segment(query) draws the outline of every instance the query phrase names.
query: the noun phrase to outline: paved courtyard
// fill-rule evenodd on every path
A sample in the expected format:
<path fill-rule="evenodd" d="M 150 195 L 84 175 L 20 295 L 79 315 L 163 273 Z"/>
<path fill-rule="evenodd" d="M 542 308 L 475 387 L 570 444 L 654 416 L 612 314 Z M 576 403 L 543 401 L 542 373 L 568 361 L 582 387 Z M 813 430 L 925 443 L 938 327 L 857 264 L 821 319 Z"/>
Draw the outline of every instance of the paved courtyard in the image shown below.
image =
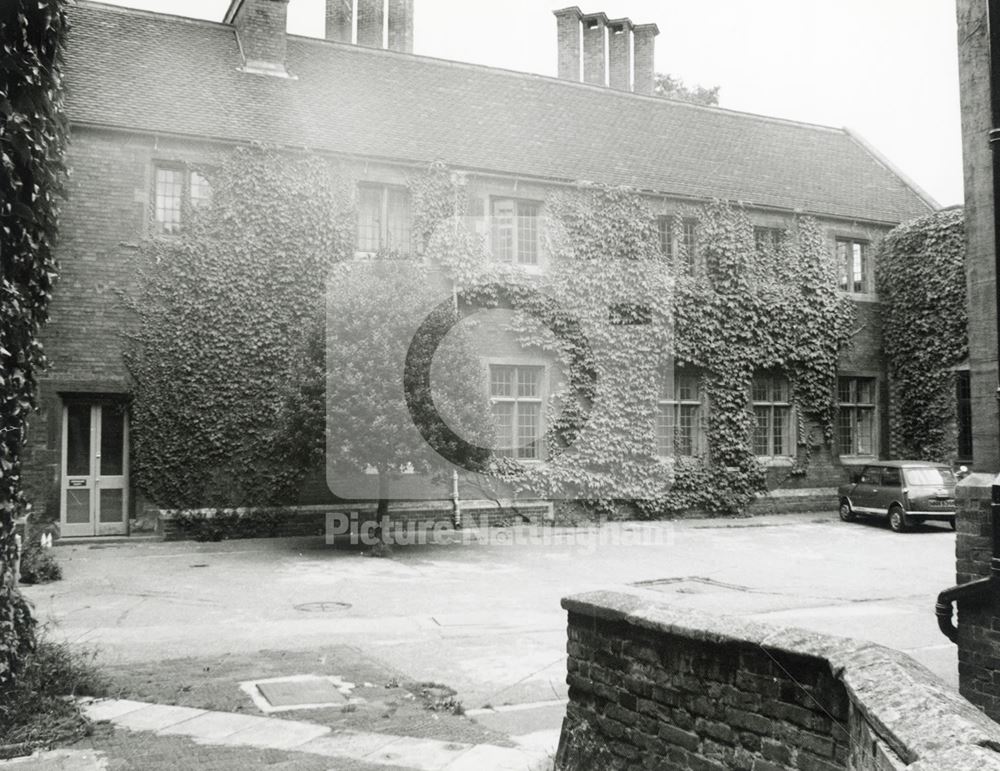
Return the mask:
<path fill-rule="evenodd" d="M 188 657 L 252 656 L 257 651 L 305 652 L 330 646 L 347 646 L 407 679 L 448 686 L 483 730 L 514 739 L 516 746 L 554 749 L 565 697 L 565 617 L 558 600 L 569 593 L 642 581 L 676 605 L 872 640 L 908 652 L 951 684 L 957 683 L 955 649 L 938 631 L 933 610 L 936 593 L 954 583 L 954 534 L 945 526 L 929 525 L 899 536 L 878 523 L 842 523 L 831 513 L 724 520 L 611 524 L 598 528 L 532 530 L 523 527 L 449 535 L 437 543 L 397 547 L 388 559 L 369 558 L 352 548 L 328 546 L 321 537 L 208 543 L 139 542 L 61 546 L 57 551 L 65 573 L 63 581 L 26 590 L 55 636 L 97 648 L 99 659 L 110 665 L 148 666 L 152 662 Z"/>

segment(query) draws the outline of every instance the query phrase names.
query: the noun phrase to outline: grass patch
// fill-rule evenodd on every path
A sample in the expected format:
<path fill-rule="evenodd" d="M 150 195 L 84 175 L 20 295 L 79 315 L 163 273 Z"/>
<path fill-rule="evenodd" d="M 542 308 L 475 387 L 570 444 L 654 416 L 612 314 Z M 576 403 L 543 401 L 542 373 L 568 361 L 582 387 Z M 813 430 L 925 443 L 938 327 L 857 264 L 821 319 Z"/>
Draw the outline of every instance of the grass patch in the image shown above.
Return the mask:
<path fill-rule="evenodd" d="M 84 653 L 71 650 L 68 644 L 49 641 L 40 635 L 36 649 L 25 657 L 23 669 L 15 687 L 0 704 L 0 756 L 28 754 L 35 750 L 74 740 L 91 733 L 91 725 L 73 698 L 79 696 L 102 696 L 107 694 L 108 682 L 94 664 L 94 652 Z"/>

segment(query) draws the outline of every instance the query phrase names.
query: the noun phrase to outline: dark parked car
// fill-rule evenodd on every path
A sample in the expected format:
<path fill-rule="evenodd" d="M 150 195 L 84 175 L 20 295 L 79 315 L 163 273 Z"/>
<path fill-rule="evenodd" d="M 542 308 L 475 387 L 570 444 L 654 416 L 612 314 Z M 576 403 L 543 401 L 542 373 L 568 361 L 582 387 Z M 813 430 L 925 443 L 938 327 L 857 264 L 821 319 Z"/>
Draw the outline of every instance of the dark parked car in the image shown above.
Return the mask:
<path fill-rule="evenodd" d="M 896 532 L 903 532 L 912 524 L 930 520 L 948 521 L 955 528 L 955 495 L 956 477 L 950 466 L 926 462 L 897 460 L 870 463 L 852 474 L 851 482 L 838 488 L 840 519 L 850 521 L 860 514 L 888 517 L 890 528 Z"/>

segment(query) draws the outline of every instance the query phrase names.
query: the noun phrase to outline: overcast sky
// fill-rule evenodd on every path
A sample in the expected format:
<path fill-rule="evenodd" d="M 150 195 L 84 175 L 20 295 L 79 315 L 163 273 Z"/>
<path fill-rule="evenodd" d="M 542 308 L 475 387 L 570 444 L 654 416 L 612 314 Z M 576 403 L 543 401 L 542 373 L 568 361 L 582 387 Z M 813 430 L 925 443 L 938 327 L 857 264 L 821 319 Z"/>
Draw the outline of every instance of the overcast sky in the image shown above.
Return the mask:
<path fill-rule="evenodd" d="M 585 12 L 605 11 L 611 18 L 628 16 L 636 23 L 657 22 L 661 32 L 657 40 L 656 69 L 683 78 L 686 83 L 721 87 L 720 107 L 855 129 L 908 176 L 945 206 L 963 201 L 954 0 L 642 0 L 601 0 L 579 6 Z M 415 0 L 415 53 L 549 75 L 556 75 L 556 23 L 551 11 L 572 4 L 569 0 Z M 118 4 L 221 21 L 229 0 L 109 0 Z M 296 34 L 323 36 L 323 0 L 289 0 L 289 30 Z"/>

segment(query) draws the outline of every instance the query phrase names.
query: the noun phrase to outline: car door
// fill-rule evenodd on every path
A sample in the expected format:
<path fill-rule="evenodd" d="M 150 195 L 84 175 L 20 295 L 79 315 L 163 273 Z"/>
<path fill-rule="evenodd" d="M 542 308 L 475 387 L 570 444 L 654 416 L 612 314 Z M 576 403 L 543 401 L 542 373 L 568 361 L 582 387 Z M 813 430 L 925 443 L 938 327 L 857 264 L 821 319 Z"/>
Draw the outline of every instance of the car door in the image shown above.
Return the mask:
<path fill-rule="evenodd" d="M 860 474 L 859 479 L 851 494 L 851 501 L 852 509 L 866 513 L 874 513 L 879 510 L 875 508 L 881 482 L 882 468 L 878 466 L 865 466 Z"/>
<path fill-rule="evenodd" d="M 903 498 L 902 491 L 902 476 L 901 469 L 896 467 L 885 467 L 882 471 L 881 483 L 878 490 L 873 499 L 873 505 L 880 513 L 887 514 L 892 504 L 898 502 L 902 505 Z"/>

